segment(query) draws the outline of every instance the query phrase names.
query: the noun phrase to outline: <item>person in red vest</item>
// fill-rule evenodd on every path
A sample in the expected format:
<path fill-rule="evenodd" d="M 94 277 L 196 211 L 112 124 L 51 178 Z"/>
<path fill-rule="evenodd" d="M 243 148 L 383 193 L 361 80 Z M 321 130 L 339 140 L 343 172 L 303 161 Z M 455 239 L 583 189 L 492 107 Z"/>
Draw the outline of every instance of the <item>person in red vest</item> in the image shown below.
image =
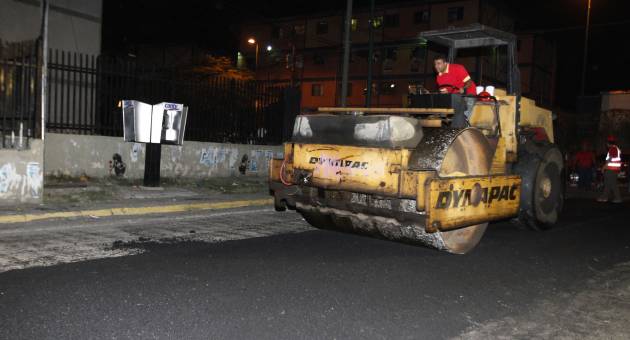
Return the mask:
<path fill-rule="evenodd" d="M 441 93 L 450 94 L 460 94 L 469 96 L 463 98 L 463 103 L 465 103 L 465 107 L 457 111 L 453 119 L 451 126 L 455 128 L 465 128 L 468 124 L 467 118 L 470 118 L 476 99 L 476 86 L 464 66 L 459 64 L 448 63 L 443 55 L 438 55 L 434 60 L 434 66 L 437 73 L 436 82 Z M 463 111 L 463 115 L 459 112 Z"/>
<path fill-rule="evenodd" d="M 600 202 L 607 202 L 611 193 L 613 197 L 612 203 L 622 203 L 621 195 L 618 184 L 618 174 L 621 169 L 622 164 L 621 161 L 621 151 L 617 144 L 615 136 L 609 136 L 607 139 L 607 143 L 608 151 L 603 171 L 604 179 L 604 189 L 603 196 L 597 199 Z"/>
<path fill-rule="evenodd" d="M 576 171 L 579 177 L 578 182 L 578 187 L 582 189 L 590 189 L 592 184 L 593 179 L 593 175 L 595 163 L 595 155 L 587 141 L 583 141 L 582 145 L 582 149 L 576 153 L 573 164 Z"/>

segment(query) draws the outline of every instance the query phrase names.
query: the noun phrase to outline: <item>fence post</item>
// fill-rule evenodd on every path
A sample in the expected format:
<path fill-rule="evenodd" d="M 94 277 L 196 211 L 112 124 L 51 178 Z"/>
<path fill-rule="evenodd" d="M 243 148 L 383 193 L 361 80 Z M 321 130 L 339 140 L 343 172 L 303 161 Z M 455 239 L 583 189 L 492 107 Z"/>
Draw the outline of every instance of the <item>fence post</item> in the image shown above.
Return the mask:
<path fill-rule="evenodd" d="M 41 36 L 42 44 L 41 48 L 42 52 L 41 85 L 41 100 L 40 104 L 41 122 L 41 138 L 43 142 L 45 138 L 46 109 L 47 91 L 48 55 L 48 15 L 49 7 L 48 0 L 43 0 L 41 4 L 42 4 L 42 13 Z"/>

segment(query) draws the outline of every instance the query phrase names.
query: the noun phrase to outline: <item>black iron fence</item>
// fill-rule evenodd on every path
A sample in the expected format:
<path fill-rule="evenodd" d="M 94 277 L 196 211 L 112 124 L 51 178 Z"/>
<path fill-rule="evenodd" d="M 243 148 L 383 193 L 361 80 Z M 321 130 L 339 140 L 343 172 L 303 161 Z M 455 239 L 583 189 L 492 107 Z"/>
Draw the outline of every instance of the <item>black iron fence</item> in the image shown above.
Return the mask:
<path fill-rule="evenodd" d="M 50 51 L 48 82 L 49 86 L 46 123 L 47 131 L 62 133 L 93 134 L 112 136 L 122 136 L 123 130 L 120 100 L 133 99 L 152 104 L 164 101 L 182 103 L 189 107 L 185 140 L 258 144 L 280 144 L 287 136 L 287 124 L 291 125 L 294 117 L 299 109 L 299 91 L 289 88 L 284 84 L 217 77 L 202 77 L 194 74 L 183 77 L 172 73 L 138 64 L 133 60 L 91 56 L 60 51 Z"/>
<path fill-rule="evenodd" d="M 30 138 L 36 137 L 38 124 L 37 115 L 39 83 L 38 60 L 38 49 L 36 41 L 29 41 L 25 42 L 4 44 L 0 42 L 0 148 L 19 148 L 26 147 Z"/>

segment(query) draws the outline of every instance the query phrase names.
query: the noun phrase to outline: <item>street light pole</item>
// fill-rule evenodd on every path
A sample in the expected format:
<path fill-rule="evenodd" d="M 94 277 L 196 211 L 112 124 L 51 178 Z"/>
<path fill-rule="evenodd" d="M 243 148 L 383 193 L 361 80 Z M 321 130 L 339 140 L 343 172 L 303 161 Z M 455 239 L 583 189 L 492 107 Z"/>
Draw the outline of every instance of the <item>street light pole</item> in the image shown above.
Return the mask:
<path fill-rule="evenodd" d="M 41 91 L 40 95 L 41 131 L 41 136 L 42 142 L 45 138 L 45 131 L 46 115 L 48 114 L 46 111 L 48 72 L 48 29 L 49 5 L 48 0 L 43 0 L 41 3 L 42 14 L 41 33 L 40 31 L 42 55 L 41 68 Z"/>
<path fill-rule="evenodd" d="M 585 31 L 584 44 L 583 61 L 582 70 L 581 89 L 580 93 L 582 97 L 585 93 L 586 72 L 587 64 L 588 44 L 589 34 L 590 22 L 591 0 L 588 0 L 587 11 L 587 15 Z"/>
<path fill-rule="evenodd" d="M 341 99 L 341 108 L 346 106 L 347 93 L 348 85 L 348 78 L 350 50 L 350 31 L 352 15 L 352 0 L 347 0 L 347 4 L 345 26 L 344 48 L 343 61 L 342 76 Z"/>
<path fill-rule="evenodd" d="M 371 0 L 370 5 L 369 33 L 369 39 L 368 62 L 367 87 L 366 100 L 365 107 L 371 107 L 372 89 L 372 79 L 374 51 L 374 26 L 375 0 Z"/>
<path fill-rule="evenodd" d="M 259 46 L 258 41 L 255 45 L 255 50 L 256 48 L 255 55 L 255 65 L 256 71 L 258 70 L 259 58 Z"/>
<path fill-rule="evenodd" d="M 256 71 L 258 70 L 259 54 L 259 43 L 256 39 L 252 37 L 247 40 L 248 44 L 253 45 L 255 45 L 255 67 Z"/>

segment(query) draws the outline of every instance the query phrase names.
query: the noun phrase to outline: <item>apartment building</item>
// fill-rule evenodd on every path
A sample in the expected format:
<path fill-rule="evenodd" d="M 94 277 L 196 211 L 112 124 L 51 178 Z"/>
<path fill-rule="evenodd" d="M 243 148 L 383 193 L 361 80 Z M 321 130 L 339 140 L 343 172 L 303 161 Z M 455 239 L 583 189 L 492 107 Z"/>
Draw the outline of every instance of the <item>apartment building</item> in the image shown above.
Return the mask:
<path fill-rule="evenodd" d="M 514 32 L 515 20 L 512 11 L 500 1 L 484 0 L 426 0 L 400 2 L 377 6 L 373 23 L 374 48 L 372 105 L 391 107 L 405 105 L 409 88 L 420 85 L 428 89 L 435 89 L 435 75 L 432 64 L 434 56 L 447 51 L 418 38 L 421 31 L 463 26 L 479 23 Z M 238 64 L 256 70 L 257 79 L 274 80 L 280 82 L 293 82 L 301 87 L 303 110 L 314 109 L 318 107 L 338 105 L 341 95 L 340 91 L 344 12 L 340 10 L 245 24 L 242 28 Z M 524 94 L 535 93 L 543 106 L 551 106 L 555 65 L 555 47 L 538 35 L 528 34 L 518 44 Z M 366 81 L 368 66 L 369 8 L 354 8 L 351 24 L 351 39 L 352 47 L 347 98 L 348 105 L 365 106 Z M 484 49 L 480 51 L 462 51 L 455 62 L 465 65 L 476 83 L 500 85 L 505 82 L 506 52 L 500 49 Z M 542 45 L 545 49 L 537 50 Z"/>

